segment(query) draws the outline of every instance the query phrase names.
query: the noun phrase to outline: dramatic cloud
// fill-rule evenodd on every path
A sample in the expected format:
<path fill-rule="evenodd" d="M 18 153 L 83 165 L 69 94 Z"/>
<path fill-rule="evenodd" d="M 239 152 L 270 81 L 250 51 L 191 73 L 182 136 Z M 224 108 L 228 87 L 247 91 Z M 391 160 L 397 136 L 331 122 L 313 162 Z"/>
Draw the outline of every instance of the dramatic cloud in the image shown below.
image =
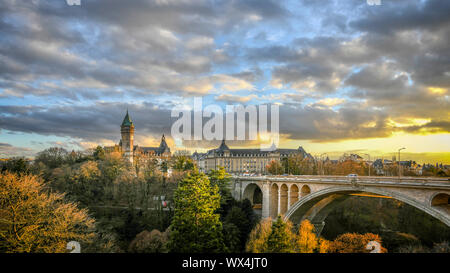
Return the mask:
<path fill-rule="evenodd" d="M 47 108 L 35 106 L 0 106 L 0 127 L 7 130 L 28 133 L 35 133 L 45 135 L 68 136 L 77 139 L 87 141 L 100 141 L 103 139 L 108 139 L 118 141 L 120 138 L 120 126 L 126 112 L 120 111 L 116 109 L 128 109 L 133 114 L 132 119 L 135 124 L 136 130 L 140 135 L 151 135 L 158 136 L 163 133 L 169 133 L 171 121 L 170 116 L 170 110 L 160 108 L 155 105 L 148 103 L 137 105 L 118 103 L 98 103 L 94 105 L 84 106 L 63 106 Z"/>
<path fill-rule="evenodd" d="M 13 151 L 16 146 L 14 138 L 2 132 L 18 132 L 38 137 L 30 145 L 35 148 L 47 145 L 62 145 L 61 140 L 50 139 L 54 136 L 66 139 L 72 145 L 84 147 L 98 143 L 115 143 L 119 140 L 118 128 L 128 107 L 136 126 L 137 138 L 142 143 L 156 143 L 162 133 L 170 134 L 170 111 L 174 106 L 191 105 L 193 96 L 203 96 L 206 104 L 259 104 L 276 103 L 280 105 L 280 132 L 284 141 L 307 140 L 313 142 L 331 142 L 355 139 L 381 138 L 400 133 L 423 135 L 449 133 L 450 81 L 450 2 L 437 0 L 408 0 L 386 1 L 380 6 L 371 6 L 361 0 L 335 1 L 298 1 L 248 0 L 239 1 L 175 0 L 134 1 L 112 0 L 81 1 L 81 6 L 68 6 L 64 0 L 42 1 L 0 0 L 0 142 L 3 150 Z"/>

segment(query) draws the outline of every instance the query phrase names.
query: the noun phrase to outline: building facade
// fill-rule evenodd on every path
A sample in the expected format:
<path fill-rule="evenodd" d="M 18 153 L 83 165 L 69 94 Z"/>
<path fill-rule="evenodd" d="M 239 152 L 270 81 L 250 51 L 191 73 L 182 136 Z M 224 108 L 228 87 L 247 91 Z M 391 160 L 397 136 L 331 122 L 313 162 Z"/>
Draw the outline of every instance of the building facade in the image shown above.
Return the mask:
<path fill-rule="evenodd" d="M 127 110 L 126 114 L 120 128 L 121 136 L 119 143 L 113 146 L 108 146 L 104 148 L 106 152 L 118 152 L 122 154 L 124 158 L 133 163 L 137 162 L 139 160 L 141 161 L 150 158 L 167 159 L 171 157 L 171 152 L 169 147 L 166 142 L 164 134 L 162 136 L 161 141 L 159 147 L 142 147 L 134 144 L 134 138 L 135 128 L 133 123 Z"/>
<path fill-rule="evenodd" d="M 216 170 L 223 166 L 228 173 L 254 173 L 267 174 L 267 165 L 272 161 L 280 161 L 284 158 L 291 156 L 295 156 L 299 155 L 311 158 L 313 157 L 309 154 L 301 147 L 297 149 L 278 149 L 274 147 L 269 151 L 263 151 L 259 149 L 231 149 L 226 145 L 224 139 L 218 149 L 212 149 L 205 153 L 194 153 L 192 157 L 196 163 L 200 171 L 205 172 L 212 170 Z"/>

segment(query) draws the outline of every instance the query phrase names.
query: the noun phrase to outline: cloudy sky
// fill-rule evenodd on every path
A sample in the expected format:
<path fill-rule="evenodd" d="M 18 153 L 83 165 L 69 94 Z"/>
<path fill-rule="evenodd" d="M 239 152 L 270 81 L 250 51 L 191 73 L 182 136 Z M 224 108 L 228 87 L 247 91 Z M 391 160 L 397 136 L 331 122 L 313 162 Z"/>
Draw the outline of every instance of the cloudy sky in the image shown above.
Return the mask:
<path fill-rule="evenodd" d="M 381 0 L 381 6 L 369 6 L 365 0 L 332 1 L 298 0 L 293 1 L 245 0 L 202 1 L 198 0 L 81 0 L 81 6 L 68 6 L 65 0 L 0 0 L 0 157 L 20 155 L 29 156 L 52 145 L 71 149 L 83 149 L 99 144 L 110 145 L 119 141 L 119 126 L 128 107 L 136 129 L 136 143 L 143 146 L 157 145 L 162 132 L 166 133 L 173 150 L 186 147 L 176 147 L 170 137 L 170 110 L 178 106 L 191 105 L 194 97 L 202 97 L 204 104 L 258 104 L 276 103 L 280 104 L 281 147 L 295 148 L 300 145 L 315 155 L 327 152 L 331 158 L 346 152 L 368 153 L 373 157 L 391 157 L 398 148 L 405 147 L 402 158 L 430 162 L 450 162 L 450 1 Z M 210 142 L 189 148 L 200 150 L 211 147 Z"/>

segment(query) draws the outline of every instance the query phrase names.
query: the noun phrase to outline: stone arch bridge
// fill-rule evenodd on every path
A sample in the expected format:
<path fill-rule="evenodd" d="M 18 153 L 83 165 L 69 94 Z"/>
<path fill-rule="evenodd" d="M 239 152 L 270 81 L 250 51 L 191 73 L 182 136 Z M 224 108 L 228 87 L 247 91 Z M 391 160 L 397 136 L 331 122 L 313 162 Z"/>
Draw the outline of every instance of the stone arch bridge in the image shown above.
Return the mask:
<path fill-rule="evenodd" d="M 450 178 L 380 177 L 374 177 L 362 176 L 358 177 L 336 176 L 301 176 L 233 176 L 232 191 L 234 197 L 239 200 L 249 199 L 256 211 L 264 218 L 270 217 L 274 218 L 281 215 L 295 223 L 299 223 L 306 218 L 316 226 L 319 235 L 324 225 L 326 217 L 335 206 L 350 196 L 355 195 L 396 199 L 419 209 L 438 219 L 450 227 Z"/>

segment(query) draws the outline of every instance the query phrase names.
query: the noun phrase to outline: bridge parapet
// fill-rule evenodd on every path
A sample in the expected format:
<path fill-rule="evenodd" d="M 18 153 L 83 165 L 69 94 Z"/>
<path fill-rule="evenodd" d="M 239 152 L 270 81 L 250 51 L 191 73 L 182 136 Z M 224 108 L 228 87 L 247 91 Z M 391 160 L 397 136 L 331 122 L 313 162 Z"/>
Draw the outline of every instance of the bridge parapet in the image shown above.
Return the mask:
<path fill-rule="evenodd" d="M 358 184 L 377 185 L 382 185 L 387 186 L 392 185 L 400 187 L 416 187 L 425 188 L 423 187 L 435 188 L 450 189 L 450 178 L 430 177 L 423 178 L 413 177 L 384 177 L 364 176 L 360 176 L 355 179 Z M 322 176 L 301 175 L 297 176 L 231 176 L 235 180 L 252 182 L 264 181 L 290 183 L 309 183 L 340 184 L 342 183 L 347 184 L 353 180 L 353 177 L 341 176 Z"/>

